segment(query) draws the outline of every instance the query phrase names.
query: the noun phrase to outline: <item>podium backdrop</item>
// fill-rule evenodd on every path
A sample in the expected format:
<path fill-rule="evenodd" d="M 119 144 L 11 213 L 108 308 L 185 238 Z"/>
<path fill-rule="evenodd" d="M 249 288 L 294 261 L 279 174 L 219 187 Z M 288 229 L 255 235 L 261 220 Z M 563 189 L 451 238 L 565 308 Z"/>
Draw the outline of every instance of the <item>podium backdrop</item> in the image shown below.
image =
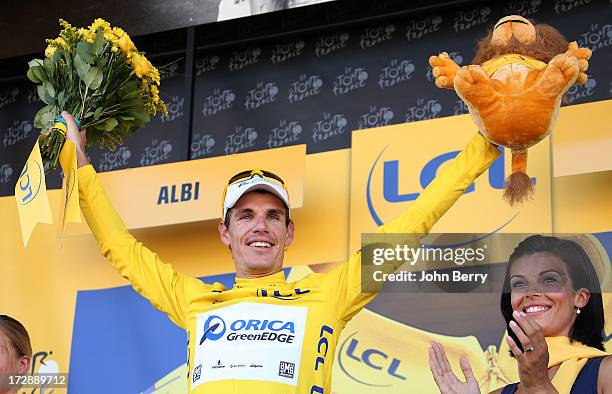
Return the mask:
<path fill-rule="evenodd" d="M 519 1 L 493 3 L 336 30 L 250 45 L 196 53 L 193 112 L 181 102 L 190 95 L 180 55 L 160 55 L 161 62 L 179 61 L 165 74 L 161 89 L 170 105 L 170 117 L 155 120 L 114 153 L 91 150 L 92 158 L 115 205 L 135 236 L 177 270 L 209 282 L 233 283 L 233 263 L 217 232 L 222 182 L 239 168 L 256 165 L 270 168 L 287 179 L 295 204 L 296 240 L 286 255 L 286 275 L 292 279 L 346 260 L 359 245 L 359 233 L 371 231 L 407 207 L 450 156 L 462 149 L 476 129 L 455 93 L 435 88 L 427 63 L 428 55 L 445 50 L 462 65 L 470 62 L 476 41 L 498 17 L 516 12 L 558 27 L 568 38 L 590 47 L 594 52 L 587 84 L 569 90 L 554 133 L 530 152 L 528 173 L 537 180 L 535 199 L 513 210 L 502 199 L 503 180 L 509 171 L 509 155 L 506 151 L 434 228 L 434 232 L 525 232 L 592 233 L 612 256 L 612 129 L 610 118 L 612 111 L 612 4 L 606 1 L 559 1 Z M 85 225 L 71 226 L 62 241 L 57 225 L 38 225 L 26 250 L 22 245 L 13 189 L 26 156 L 38 135 L 31 122 L 40 104 L 28 83 L 19 80 L 0 84 L 0 311 L 15 317 L 29 329 L 35 353 L 33 371 L 69 372 L 69 393 L 181 393 L 185 384 L 186 334 L 132 290 L 98 253 L 96 244 Z M 455 360 L 463 352 L 469 357 L 483 386 L 494 388 L 516 379 L 516 369 L 503 346 L 504 327 L 496 294 L 381 294 L 346 327 L 336 354 L 333 391 L 337 393 L 436 393 L 426 362 L 426 346 L 433 338 L 446 344 Z M 49 192 L 55 223 L 59 222 L 61 190 Z M 58 189 L 61 177 L 56 173 L 47 185 Z M 364 351 L 378 350 L 376 360 L 364 357 Z M 185 199 L 178 193 L 186 187 L 193 192 Z M 384 193 L 385 187 L 396 191 L 393 199 Z M 610 322 L 610 299 L 606 294 L 607 318 Z"/>

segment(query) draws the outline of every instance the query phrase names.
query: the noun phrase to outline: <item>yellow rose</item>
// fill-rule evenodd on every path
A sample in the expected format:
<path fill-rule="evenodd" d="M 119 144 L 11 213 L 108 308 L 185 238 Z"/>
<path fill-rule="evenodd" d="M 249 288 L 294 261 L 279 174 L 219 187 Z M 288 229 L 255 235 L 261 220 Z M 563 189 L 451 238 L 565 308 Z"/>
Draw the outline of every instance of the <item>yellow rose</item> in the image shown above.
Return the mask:
<path fill-rule="evenodd" d="M 90 30 L 95 33 L 96 32 L 101 28 L 106 32 L 111 30 L 110 24 L 104 20 L 100 18 L 97 18 L 90 27 Z"/>
<path fill-rule="evenodd" d="M 105 31 L 104 34 L 104 38 L 108 41 L 112 42 L 117 40 L 117 37 L 111 32 L 113 31 Z"/>
<path fill-rule="evenodd" d="M 56 47 L 54 45 L 50 44 L 49 44 L 45 50 L 45 57 L 47 58 L 51 58 L 55 52 L 56 51 Z"/>
<path fill-rule="evenodd" d="M 146 57 L 136 52 L 132 55 L 131 60 L 133 68 L 137 77 L 141 78 L 145 75 L 150 74 L 155 69 L 150 62 Z"/>
<path fill-rule="evenodd" d="M 119 39 L 115 40 L 113 44 L 120 48 L 125 55 L 129 58 L 132 56 L 133 52 L 135 52 L 136 48 L 131 39 L 127 34 L 123 35 Z"/>
<path fill-rule="evenodd" d="M 118 27 L 113 27 L 112 30 L 115 36 L 119 39 L 120 39 L 126 34 L 124 30 Z"/>

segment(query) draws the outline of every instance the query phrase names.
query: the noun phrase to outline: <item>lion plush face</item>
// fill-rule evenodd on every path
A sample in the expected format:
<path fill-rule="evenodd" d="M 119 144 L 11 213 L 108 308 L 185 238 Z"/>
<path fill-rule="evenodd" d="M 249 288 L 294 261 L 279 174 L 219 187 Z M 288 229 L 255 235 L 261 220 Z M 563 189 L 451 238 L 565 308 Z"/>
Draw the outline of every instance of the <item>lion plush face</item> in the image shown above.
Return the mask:
<path fill-rule="evenodd" d="M 494 26 L 491 38 L 491 44 L 497 46 L 504 46 L 509 44 L 513 37 L 522 44 L 529 45 L 536 41 L 536 30 L 533 24 L 528 20 L 520 16 L 511 15 L 500 19 Z"/>
<path fill-rule="evenodd" d="M 519 15 L 511 15 L 500 19 L 484 38 L 479 41 L 476 55 L 472 63 L 480 65 L 486 61 L 499 56 L 512 53 L 526 55 L 546 63 L 548 62 L 555 56 L 566 51 L 568 47 L 568 42 L 559 31 L 551 26 L 543 24 L 535 24 L 531 21 Z"/>

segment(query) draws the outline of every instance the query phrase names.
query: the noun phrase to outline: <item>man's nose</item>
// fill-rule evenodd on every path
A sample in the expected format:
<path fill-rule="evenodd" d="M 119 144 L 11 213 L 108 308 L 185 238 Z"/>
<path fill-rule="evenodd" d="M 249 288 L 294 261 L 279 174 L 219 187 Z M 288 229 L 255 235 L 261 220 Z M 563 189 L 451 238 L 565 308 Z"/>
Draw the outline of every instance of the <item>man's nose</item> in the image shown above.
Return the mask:
<path fill-rule="evenodd" d="M 267 223 L 265 219 L 265 216 L 256 216 L 254 220 L 254 222 L 253 231 L 258 232 L 268 232 L 268 228 Z"/>

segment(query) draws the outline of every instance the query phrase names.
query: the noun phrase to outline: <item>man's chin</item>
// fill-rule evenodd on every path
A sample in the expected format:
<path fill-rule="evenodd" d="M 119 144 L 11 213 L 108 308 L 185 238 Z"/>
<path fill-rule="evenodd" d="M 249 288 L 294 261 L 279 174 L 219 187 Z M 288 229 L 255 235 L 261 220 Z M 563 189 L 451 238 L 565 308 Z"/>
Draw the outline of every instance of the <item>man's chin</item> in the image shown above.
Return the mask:
<path fill-rule="evenodd" d="M 261 272 L 270 272 L 275 266 L 276 265 L 274 260 L 270 259 L 265 259 L 261 257 L 263 256 L 258 256 L 258 258 L 250 259 L 248 265 L 251 270 Z"/>

